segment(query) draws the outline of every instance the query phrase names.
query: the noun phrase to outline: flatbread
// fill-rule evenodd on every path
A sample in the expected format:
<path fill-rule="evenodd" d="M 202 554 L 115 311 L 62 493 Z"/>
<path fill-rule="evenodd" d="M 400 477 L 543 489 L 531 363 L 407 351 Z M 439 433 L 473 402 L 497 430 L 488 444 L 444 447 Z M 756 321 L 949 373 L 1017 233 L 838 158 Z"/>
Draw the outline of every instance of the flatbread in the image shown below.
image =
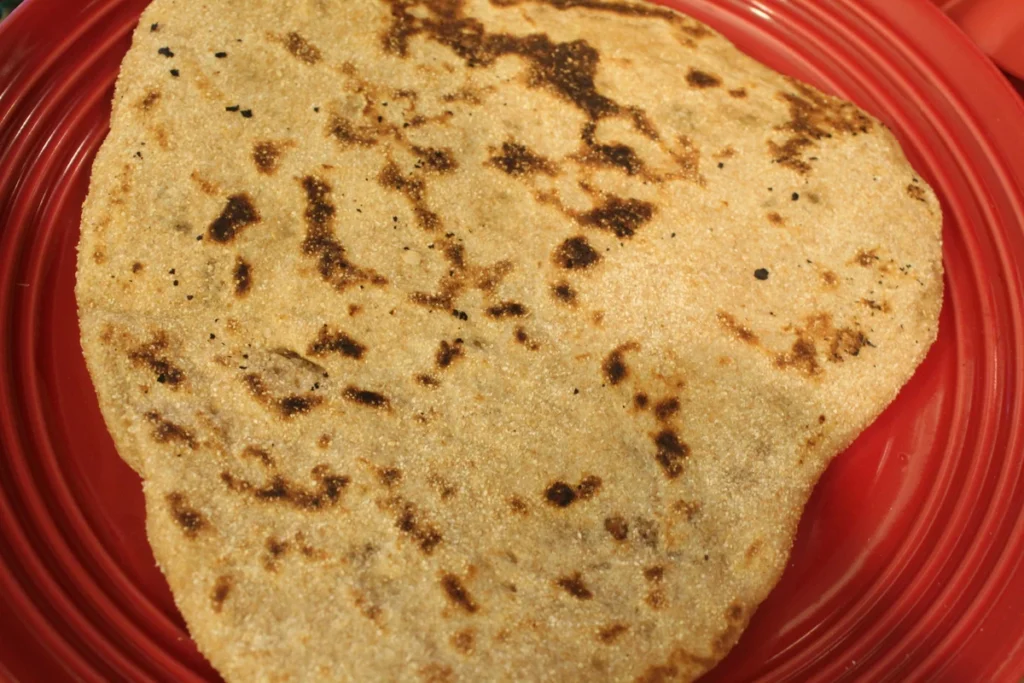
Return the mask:
<path fill-rule="evenodd" d="M 888 405 L 935 340 L 942 290 L 940 207 L 882 123 L 858 109 L 757 64 L 703 24 L 652 4 L 590 0 L 214 0 L 204 3 L 156 0 L 144 14 L 117 84 L 111 131 L 96 160 L 82 224 L 77 292 L 85 357 L 118 452 L 144 478 L 149 541 L 199 648 L 228 680 L 691 680 L 728 653 L 783 570 L 803 506 L 826 464 Z"/>

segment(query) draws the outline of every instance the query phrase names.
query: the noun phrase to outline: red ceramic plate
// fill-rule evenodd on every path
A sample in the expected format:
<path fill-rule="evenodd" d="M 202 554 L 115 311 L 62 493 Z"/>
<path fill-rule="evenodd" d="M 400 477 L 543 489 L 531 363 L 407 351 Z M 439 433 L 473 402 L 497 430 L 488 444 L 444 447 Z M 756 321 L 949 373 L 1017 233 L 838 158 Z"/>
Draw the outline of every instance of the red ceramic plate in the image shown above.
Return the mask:
<path fill-rule="evenodd" d="M 828 470 L 807 507 L 789 568 L 729 658 L 707 678 L 714 681 L 1019 681 L 1024 672 L 1024 191 L 1024 107 L 996 70 L 946 18 L 926 0 L 672 0 L 672 4 L 711 24 L 759 60 L 859 102 L 894 128 L 918 170 L 937 190 L 943 202 L 947 293 L 939 340 L 916 375 L 889 410 Z M 73 286 L 78 223 L 92 159 L 107 129 L 113 81 L 144 0 L 30 0 L 0 27 L 0 562 L 0 676 L 26 681 L 192 681 L 217 679 L 191 642 L 145 541 L 140 480 L 118 458 L 102 421 L 79 347 Z"/>

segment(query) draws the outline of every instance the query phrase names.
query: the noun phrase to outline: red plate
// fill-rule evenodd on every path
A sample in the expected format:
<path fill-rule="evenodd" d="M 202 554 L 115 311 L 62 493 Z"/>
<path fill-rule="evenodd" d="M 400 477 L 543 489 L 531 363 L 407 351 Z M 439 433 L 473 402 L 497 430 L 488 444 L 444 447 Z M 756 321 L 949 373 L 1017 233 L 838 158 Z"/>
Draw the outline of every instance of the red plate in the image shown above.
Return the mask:
<path fill-rule="evenodd" d="M 731 655 L 707 678 L 714 681 L 967 680 L 1018 681 L 1024 673 L 1024 249 L 1024 107 L 996 70 L 947 19 L 925 0 L 674 0 L 672 4 L 711 24 L 759 60 L 854 100 L 886 121 L 897 133 L 915 165 L 944 201 L 947 294 L 938 341 L 920 370 L 890 409 L 829 468 L 808 505 L 788 570 Z M 107 128 L 113 80 L 144 0 L 31 0 L 0 26 L 0 564 L 0 675 L 22 680 L 216 680 L 216 675 L 194 648 L 145 541 L 141 482 L 118 458 L 104 427 L 80 351 L 73 286 L 78 223 L 92 159 Z"/>

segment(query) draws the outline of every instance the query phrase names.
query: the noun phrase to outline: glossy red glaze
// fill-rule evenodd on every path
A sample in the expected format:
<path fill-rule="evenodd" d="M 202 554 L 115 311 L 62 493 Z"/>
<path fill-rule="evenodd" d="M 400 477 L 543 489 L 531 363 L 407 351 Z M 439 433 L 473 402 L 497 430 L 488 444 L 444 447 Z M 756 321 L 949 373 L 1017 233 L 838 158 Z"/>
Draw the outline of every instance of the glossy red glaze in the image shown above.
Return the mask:
<path fill-rule="evenodd" d="M 1003 69 L 1013 74 L 1018 78 L 1024 78 L 1024 4 L 1018 0 L 933 0 L 944 10 L 973 41 Z"/>
<path fill-rule="evenodd" d="M 976 680 L 1017 681 L 1024 673 L 1024 240 L 1024 106 L 980 52 L 926 0 L 673 0 L 669 3 L 715 26 L 755 58 L 853 99 L 889 123 L 944 204 L 947 293 L 939 340 L 919 371 L 888 411 L 831 466 L 808 504 L 787 572 L 726 661 L 706 678 L 710 681 Z M 216 680 L 216 675 L 193 647 L 145 540 L 140 480 L 118 458 L 102 421 L 80 352 L 73 288 L 78 222 L 91 160 L 106 131 L 113 80 L 144 0 L 31 0 L 0 27 L 0 533 L 0 676 L 26 681 L 86 680 L 183 681 Z"/>

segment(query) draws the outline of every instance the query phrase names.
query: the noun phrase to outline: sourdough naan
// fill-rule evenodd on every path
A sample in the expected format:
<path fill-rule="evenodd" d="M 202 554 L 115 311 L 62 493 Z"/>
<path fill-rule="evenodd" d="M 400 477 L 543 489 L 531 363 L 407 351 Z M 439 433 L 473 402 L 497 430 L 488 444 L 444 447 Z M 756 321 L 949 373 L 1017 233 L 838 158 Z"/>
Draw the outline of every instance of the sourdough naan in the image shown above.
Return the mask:
<path fill-rule="evenodd" d="M 727 654 L 783 570 L 804 503 L 824 467 L 896 396 L 935 338 L 942 291 L 939 205 L 882 124 L 853 106 L 768 70 L 702 24 L 652 4 L 590 0 L 210 0 L 156 0 L 144 14 L 118 80 L 111 132 L 98 155 L 84 212 L 77 286 L 84 352 L 118 453 L 144 478 L 150 544 L 200 649 L 229 680 L 692 680 Z"/>

